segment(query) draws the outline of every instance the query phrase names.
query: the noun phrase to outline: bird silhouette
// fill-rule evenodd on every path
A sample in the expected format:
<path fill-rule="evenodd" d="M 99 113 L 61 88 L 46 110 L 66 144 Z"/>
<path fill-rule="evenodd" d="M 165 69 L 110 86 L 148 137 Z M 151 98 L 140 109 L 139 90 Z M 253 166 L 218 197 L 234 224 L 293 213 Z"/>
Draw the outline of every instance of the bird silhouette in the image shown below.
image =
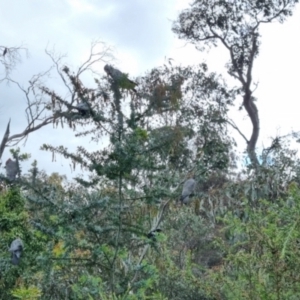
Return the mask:
<path fill-rule="evenodd" d="M 23 250 L 23 243 L 21 239 L 20 238 L 16 238 L 18 239 L 13 240 L 9 249 L 12 255 L 12 260 L 11 260 L 13 265 L 18 265 L 20 260 L 21 254 Z"/>
<path fill-rule="evenodd" d="M 193 196 L 194 188 L 195 190 L 195 185 L 196 183 L 194 178 L 189 178 L 191 179 L 186 180 L 183 186 L 183 188 L 180 200 L 183 204 L 187 204 L 189 201 L 189 197 L 192 196 Z"/>

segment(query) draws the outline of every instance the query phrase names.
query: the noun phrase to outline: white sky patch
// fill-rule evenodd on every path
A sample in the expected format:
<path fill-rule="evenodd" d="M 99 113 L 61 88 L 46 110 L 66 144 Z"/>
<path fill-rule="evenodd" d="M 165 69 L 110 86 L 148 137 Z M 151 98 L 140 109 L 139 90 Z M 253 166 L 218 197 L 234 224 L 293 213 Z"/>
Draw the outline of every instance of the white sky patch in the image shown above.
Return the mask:
<path fill-rule="evenodd" d="M 98 5 L 100 4 L 98 3 L 102 1 L 97 1 L 97 5 L 96 6 L 96 2 L 87 0 L 67 0 L 67 1 L 69 5 L 72 9 L 72 16 L 73 20 L 75 18 L 76 20 L 76 16 L 81 15 L 87 15 L 87 14 L 99 17 L 99 18 L 108 16 L 112 14 L 116 8 L 115 4 L 111 2 L 106 2 L 105 5 Z"/>
<path fill-rule="evenodd" d="M 24 43 L 30 52 L 30 58 L 23 57 L 23 62 L 17 66 L 14 77 L 25 85 L 33 74 L 46 70 L 51 63 L 44 51 L 46 47 L 54 46 L 58 53 L 67 53 L 66 63 L 72 70 L 87 58 L 91 41 L 100 39 L 109 45 L 115 46 L 115 55 L 117 59 L 111 63 L 123 72 L 128 73 L 130 78 L 141 76 L 146 72 L 165 63 L 165 58 L 174 58 L 173 64 L 194 65 L 206 60 L 210 70 L 222 74 L 230 85 L 238 83 L 228 75 L 224 66 L 229 57 L 228 52 L 221 47 L 213 48 L 208 52 L 198 52 L 194 46 L 183 40 L 179 40 L 171 30 L 173 21 L 184 8 L 193 1 L 177 0 L 142 1 L 138 0 L 91 1 L 73 0 L 52 1 L 48 0 L 19 1 L 11 0 L 0 2 L 0 14 L 2 26 L 0 30 L 1 45 L 14 47 Z M 257 147 L 270 145 L 270 137 L 288 133 L 291 129 L 300 130 L 298 107 L 299 97 L 300 41 L 297 37 L 300 30 L 300 10 L 298 4 L 292 17 L 282 24 L 266 24 L 261 27 L 262 41 L 259 56 L 255 62 L 253 72 L 253 80 L 260 82 L 254 94 L 259 112 L 261 132 Z M 32 154 L 32 160 L 24 165 L 23 170 L 36 158 L 40 167 L 49 173 L 58 172 L 72 177 L 69 167 L 69 162 L 57 156 L 57 163 L 51 163 L 51 153 L 39 150 L 39 146 L 45 142 L 57 146 L 65 144 L 70 150 L 82 145 L 90 149 L 98 146 L 83 138 L 73 138 L 74 133 L 69 129 L 59 130 L 48 127 L 30 135 L 25 148 L 20 144 L 21 150 Z M 24 129 L 25 123 L 24 111 L 25 101 L 24 97 L 13 85 L 7 86 L 2 84 L 0 90 L 0 137 L 4 134 L 9 117 L 11 117 L 11 134 L 19 133 Z M 244 134 L 249 138 L 252 130 L 251 122 L 244 110 L 238 111 L 243 99 L 237 99 L 235 107 L 229 113 Z M 47 84 L 49 88 L 57 90 L 61 96 L 66 96 L 56 75 Z M 241 153 L 245 148 L 245 141 L 234 131 Z M 5 161 L 10 155 L 7 148 L 1 160 Z M 104 64 L 99 63 L 99 73 L 104 74 L 103 68 Z"/>
<path fill-rule="evenodd" d="M 94 7 L 91 3 L 90 5 L 90 1 L 86 0 L 67 0 L 68 4 L 72 7 L 72 9 L 78 13 L 94 12 L 95 10 L 95 5 Z"/>

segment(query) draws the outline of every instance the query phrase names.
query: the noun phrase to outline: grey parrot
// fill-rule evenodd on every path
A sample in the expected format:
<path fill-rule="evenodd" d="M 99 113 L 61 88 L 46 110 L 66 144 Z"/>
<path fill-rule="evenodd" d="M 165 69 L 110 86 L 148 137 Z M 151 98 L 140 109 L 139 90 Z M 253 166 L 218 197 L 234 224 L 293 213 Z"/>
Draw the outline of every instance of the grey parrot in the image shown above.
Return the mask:
<path fill-rule="evenodd" d="M 10 181 L 14 181 L 15 180 L 19 170 L 18 171 L 18 166 L 17 161 L 14 161 L 9 158 L 6 162 L 6 176 Z"/>
<path fill-rule="evenodd" d="M 138 92 L 133 88 L 137 85 L 137 83 L 129 79 L 127 74 L 126 74 L 108 64 L 104 66 L 104 68 L 105 72 L 112 78 L 114 82 L 118 83 L 118 85 L 122 88 L 126 89 L 130 89 L 134 91 L 134 92 Z"/>
<path fill-rule="evenodd" d="M 75 108 L 79 111 L 80 115 L 85 116 L 87 115 L 90 109 L 87 103 L 83 102 L 82 102 L 78 104 Z"/>
<path fill-rule="evenodd" d="M 158 228 L 154 230 L 152 230 L 147 234 L 147 238 L 154 240 L 156 240 L 155 237 L 157 234 L 158 233 L 163 231 L 159 228 Z"/>
<path fill-rule="evenodd" d="M 195 188 L 196 183 L 194 179 L 195 178 L 191 178 L 187 180 L 186 180 L 183 186 L 183 188 L 180 200 L 183 204 L 187 204 L 189 200 L 189 197 L 192 196 Z"/>
<path fill-rule="evenodd" d="M 14 265 L 18 265 L 20 260 L 21 254 L 23 250 L 23 243 L 21 239 L 20 238 L 16 238 L 18 239 L 13 240 L 9 249 L 9 250 L 12 254 L 12 264 Z"/>

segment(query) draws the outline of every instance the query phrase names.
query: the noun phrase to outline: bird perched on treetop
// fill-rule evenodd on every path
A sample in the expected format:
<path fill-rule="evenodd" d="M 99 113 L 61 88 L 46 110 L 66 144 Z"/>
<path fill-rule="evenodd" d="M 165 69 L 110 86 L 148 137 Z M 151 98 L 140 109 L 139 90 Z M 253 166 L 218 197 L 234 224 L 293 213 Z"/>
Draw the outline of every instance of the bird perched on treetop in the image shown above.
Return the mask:
<path fill-rule="evenodd" d="M 20 261 L 21 254 L 23 250 L 23 243 L 21 239 L 20 238 L 16 238 L 18 239 L 13 240 L 9 249 L 9 250 L 12 254 L 12 264 L 17 265 L 19 264 L 19 259 Z"/>
<path fill-rule="evenodd" d="M 3 55 L 3 58 L 5 56 L 8 50 L 9 49 L 5 48 L 2 55 Z"/>
<path fill-rule="evenodd" d="M 81 116 L 86 116 L 88 113 L 90 109 L 87 103 L 83 102 L 79 103 L 75 108 L 77 109 Z"/>
<path fill-rule="evenodd" d="M 155 241 L 157 239 L 155 238 L 157 234 L 158 233 L 163 231 L 159 228 L 156 229 L 151 231 L 147 234 L 147 238 L 151 239 Z"/>
<path fill-rule="evenodd" d="M 105 72 L 112 78 L 114 82 L 115 82 L 122 88 L 132 90 L 135 92 L 138 92 L 133 88 L 138 84 L 128 78 L 128 74 L 124 73 L 108 64 L 104 66 L 104 68 Z"/>
<path fill-rule="evenodd" d="M 190 196 L 193 196 L 194 188 L 195 190 L 195 185 L 196 183 L 194 178 L 189 178 L 191 179 L 186 180 L 183 186 L 183 188 L 180 200 L 183 204 L 187 204 Z"/>
<path fill-rule="evenodd" d="M 6 162 L 6 176 L 10 181 L 14 181 L 15 180 L 19 170 L 18 169 L 18 165 L 17 161 L 14 161 L 9 158 Z"/>

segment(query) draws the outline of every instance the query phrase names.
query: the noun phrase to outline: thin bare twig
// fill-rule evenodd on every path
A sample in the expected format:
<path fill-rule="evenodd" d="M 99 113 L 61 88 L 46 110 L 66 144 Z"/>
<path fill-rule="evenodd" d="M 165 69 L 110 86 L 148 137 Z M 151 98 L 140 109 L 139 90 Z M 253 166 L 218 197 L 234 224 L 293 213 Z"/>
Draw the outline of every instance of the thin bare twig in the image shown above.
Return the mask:
<path fill-rule="evenodd" d="M 230 125 L 236 130 L 237 130 L 239 134 L 243 137 L 246 142 L 247 143 L 248 143 L 248 139 L 246 137 L 240 130 L 234 122 L 230 120 L 226 120 L 226 122 Z"/>

